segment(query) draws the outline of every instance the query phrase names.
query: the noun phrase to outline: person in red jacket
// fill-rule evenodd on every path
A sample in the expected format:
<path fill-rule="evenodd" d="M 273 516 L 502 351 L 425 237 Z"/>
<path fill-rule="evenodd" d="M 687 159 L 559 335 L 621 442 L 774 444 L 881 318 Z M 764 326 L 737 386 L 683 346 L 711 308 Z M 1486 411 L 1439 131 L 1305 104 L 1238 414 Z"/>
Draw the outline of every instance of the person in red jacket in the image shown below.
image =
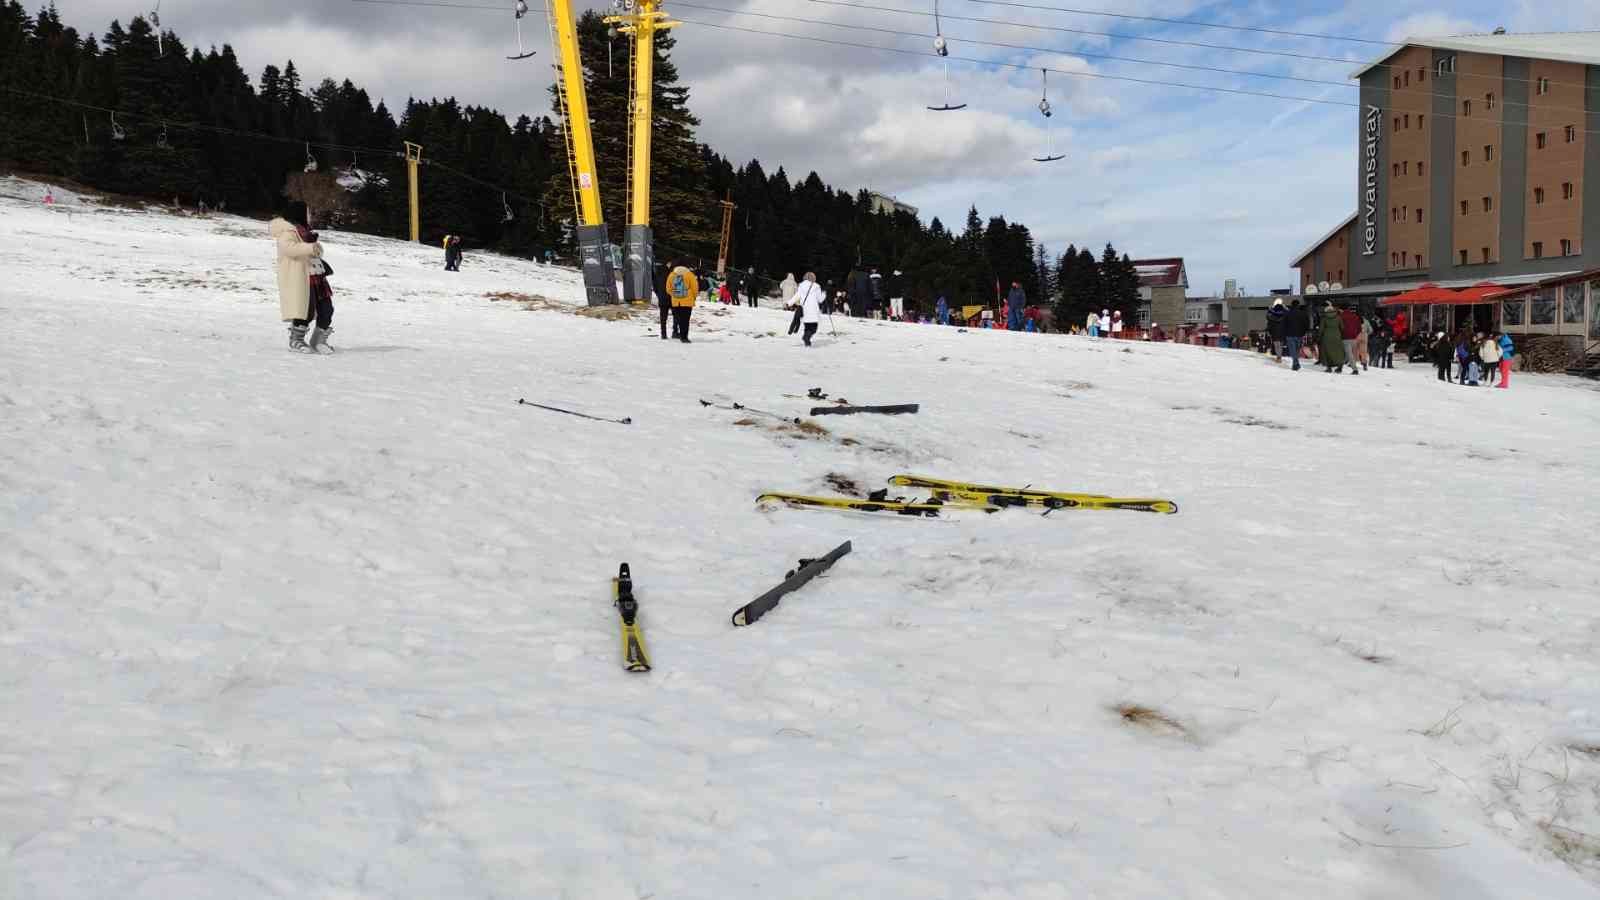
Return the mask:
<path fill-rule="evenodd" d="M 1339 312 L 1341 331 L 1341 336 L 1345 351 L 1345 356 L 1351 367 L 1353 372 L 1357 371 L 1357 344 L 1361 337 L 1361 318 L 1352 308 L 1345 308 Z"/>
<path fill-rule="evenodd" d="M 1396 314 L 1392 322 L 1393 336 L 1394 343 L 1398 344 L 1404 342 L 1409 336 L 1409 323 L 1406 313 L 1402 311 Z"/>

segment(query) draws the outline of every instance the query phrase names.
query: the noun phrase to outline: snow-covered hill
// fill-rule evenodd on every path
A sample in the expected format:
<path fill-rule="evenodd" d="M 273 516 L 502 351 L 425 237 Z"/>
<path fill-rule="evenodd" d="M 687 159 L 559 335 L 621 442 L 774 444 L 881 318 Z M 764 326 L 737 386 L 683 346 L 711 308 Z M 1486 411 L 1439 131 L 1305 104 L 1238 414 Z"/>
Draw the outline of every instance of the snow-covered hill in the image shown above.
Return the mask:
<path fill-rule="evenodd" d="M 1246 353 L 848 321 L 805 351 L 778 310 L 698 309 L 692 345 L 659 341 L 653 316 L 613 322 L 571 314 L 581 290 L 572 272 L 470 252 L 460 274 L 443 272 L 439 250 L 362 236 L 325 234 L 336 293 L 336 357 L 286 353 L 263 223 L 102 207 L 73 194 L 46 210 L 35 185 L 8 179 L 0 185 L 0 890 L 5 898 L 838 898 L 1594 898 L 1600 891 L 1600 568 L 1600 395 L 1565 378 L 1516 375 L 1510 392 L 1441 385 L 1421 367 L 1340 377 L 1283 370 Z M 898 471 L 1177 500 L 1183 513 L 954 514 L 937 520 L 755 508 L 758 491 L 870 490 Z M 818 419 L 824 434 L 701 406 L 701 397 L 803 416 L 810 386 L 862 403 L 921 402 L 919 416 Z M 846 538 L 856 551 L 753 627 L 733 629 L 732 610 Z M 631 563 L 655 671 L 623 673 L 608 579 Z M 625 427 L 517 406 L 521 397 L 634 421 Z"/>

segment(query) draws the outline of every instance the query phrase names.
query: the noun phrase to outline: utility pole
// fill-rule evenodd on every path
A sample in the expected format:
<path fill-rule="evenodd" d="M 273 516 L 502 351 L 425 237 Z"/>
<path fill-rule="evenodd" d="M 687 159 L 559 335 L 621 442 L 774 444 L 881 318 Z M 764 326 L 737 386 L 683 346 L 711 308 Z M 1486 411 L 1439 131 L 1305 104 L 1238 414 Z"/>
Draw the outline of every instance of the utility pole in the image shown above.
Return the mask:
<path fill-rule="evenodd" d="M 724 279 L 726 274 L 726 268 L 731 249 L 731 231 L 733 212 L 736 207 L 731 198 L 731 189 L 729 189 L 725 198 L 721 203 L 723 211 L 717 273 L 718 279 Z"/>
<path fill-rule="evenodd" d="M 653 99 L 654 33 L 682 24 L 671 20 L 659 8 L 659 0 L 616 0 L 614 8 L 625 11 L 603 19 L 617 31 L 633 37 L 633 63 L 629 100 L 629 159 L 628 180 L 629 220 L 624 232 L 623 255 L 623 298 L 630 302 L 651 300 L 653 285 L 653 234 L 650 223 Z"/>
<path fill-rule="evenodd" d="M 410 241 L 420 243 L 419 169 L 422 159 L 423 146 L 410 142 L 404 142 L 409 188 L 409 213 Z"/>
<path fill-rule="evenodd" d="M 550 0 L 547 10 L 559 49 L 564 91 L 559 95 L 563 101 L 564 129 L 568 154 L 569 173 L 574 187 L 579 224 L 577 228 L 578 249 L 587 299 L 589 306 L 617 303 L 615 278 L 608 232 L 603 220 L 589 117 L 575 25 L 569 0 Z"/>

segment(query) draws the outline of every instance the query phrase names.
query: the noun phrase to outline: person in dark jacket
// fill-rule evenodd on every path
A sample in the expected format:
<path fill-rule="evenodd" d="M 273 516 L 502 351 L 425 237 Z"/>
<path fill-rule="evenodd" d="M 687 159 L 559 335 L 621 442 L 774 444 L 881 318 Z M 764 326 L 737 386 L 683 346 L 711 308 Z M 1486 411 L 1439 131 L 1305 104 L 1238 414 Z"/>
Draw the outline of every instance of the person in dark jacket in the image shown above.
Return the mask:
<path fill-rule="evenodd" d="M 669 260 L 656 277 L 653 286 L 659 305 L 660 327 L 661 340 L 668 339 L 668 324 L 671 317 L 672 303 L 666 288 L 666 276 L 677 264 L 673 261 Z"/>
<path fill-rule="evenodd" d="M 1026 306 L 1026 296 L 1019 282 L 1012 281 L 1007 297 L 1008 313 L 1007 329 L 1011 331 L 1022 331 L 1024 327 L 1024 314 Z"/>
<path fill-rule="evenodd" d="M 852 270 L 848 277 L 846 287 L 851 317 L 869 318 L 871 314 L 872 302 L 872 282 L 867 272 L 860 270 Z"/>
<path fill-rule="evenodd" d="M 1287 311 L 1281 298 L 1276 298 L 1267 313 L 1267 328 L 1275 361 L 1280 363 L 1284 354 L 1285 322 L 1287 315 Z"/>
<path fill-rule="evenodd" d="M 1347 308 L 1338 312 L 1335 317 L 1338 321 L 1342 340 L 1345 360 L 1349 363 L 1353 374 L 1359 374 L 1357 363 L 1358 357 L 1356 345 L 1357 341 L 1361 339 L 1361 317 L 1352 309 Z"/>
<path fill-rule="evenodd" d="M 1282 325 L 1286 351 L 1292 360 L 1292 369 L 1296 371 L 1300 369 L 1300 359 L 1302 342 L 1310 327 L 1309 315 L 1299 299 L 1295 299 L 1290 308 L 1285 314 Z"/>
<path fill-rule="evenodd" d="M 1331 306 L 1324 309 L 1318 337 L 1321 350 L 1321 361 L 1328 373 L 1341 372 L 1347 359 L 1343 337 L 1343 325 L 1340 317 Z M 1352 366 L 1352 373 L 1359 372 Z"/>
<path fill-rule="evenodd" d="M 1391 323 L 1381 316 L 1377 316 L 1370 339 L 1370 353 L 1374 364 L 1381 368 L 1393 369 L 1393 331 Z"/>
<path fill-rule="evenodd" d="M 1436 334 L 1432 350 L 1432 358 L 1437 370 L 1437 379 L 1448 383 L 1451 379 L 1451 363 L 1454 357 L 1455 349 L 1452 343 L 1446 339 L 1445 333 L 1441 331 Z"/>
<path fill-rule="evenodd" d="M 886 317 L 884 313 L 886 306 L 882 277 L 876 268 L 870 268 L 868 278 L 870 288 L 871 304 L 871 317 L 876 318 Z"/>

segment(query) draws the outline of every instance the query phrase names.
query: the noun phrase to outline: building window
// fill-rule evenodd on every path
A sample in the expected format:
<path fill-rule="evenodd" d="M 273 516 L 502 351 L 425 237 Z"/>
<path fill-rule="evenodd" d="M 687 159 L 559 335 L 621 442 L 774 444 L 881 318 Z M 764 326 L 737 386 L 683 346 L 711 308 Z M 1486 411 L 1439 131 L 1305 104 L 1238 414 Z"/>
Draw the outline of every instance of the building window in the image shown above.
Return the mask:
<path fill-rule="evenodd" d="M 1600 280 L 1589 281 L 1588 285 L 1590 300 L 1589 337 L 1593 339 L 1600 338 Z"/>
<path fill-rule="evenodd" d="M 1409 129 L 1410 127 L 1410 117 L 1409 113 L 1403 115 L 1404 128 Z"/>
<path fill-rule="evenodd" d="M 1490 262 L 1490 248 L 1484 246 L 1481 250 L 1482 262 L 1486 264 Z"/>
<path fill-rule="evenodd" d="M 1423 223 L 1424 219 L 1424 210 L 1420 206 L 1415 212 L 1415 219 L 1418 224 Z"/>
<path fill-rule="evenodd" d="M 1574 198 L 1574 185 L 1570 182 L 1565 182 L 1563 185 L 1563 199 L 1569 200 Z"/>
<path fill-rule="evenodd" d="M 1543 205 L 1545 198 L 1545 193 L 1543 187 L 1536 187 L 1534 190 L 1535 205 Z"/>
<path fill-rule="evenodd" d="M 1468 251 L 1464 249 L 1459 251 L 1459 264 L 1464 266 L 1468 264 Z"/>
<path fill-rule="evenodd" d="M 1584 319 L 1584 286 L 1582 282 L 1565 284 L 1563 291 L 1562 320 L 1564 324 L 1581 324 Z M 1563 241 L 1564 246 L 1571 241 Z"/>
<path fill-rule="evenodd" d="M 1393 85 L 1394 89 L 1399 89 L 1401 86 L 1401 79 L 1399 76 L 1395 76 L 1393 80 Z"/>
<path fill-rule="evenodd" d="M 1483 208 L 1484 212 L 1491 212 L 1493 209 L 1493 197 L 1487 196 L 1482 198 Z"/>
<path fill-rule="evenodd" d="M 1472 116 L 1472 101 L 1468 99 L 1463 101 L 1463 116 Z"/>
<path fill-rule="evenodd" d="M 1345 279 L 1344 270 L 1338 270 L 1338 282 L 1343 283 Z"/>
<path fill-rule="evenodd" d="M 1410 81 L 1410 74 L 1409 69 L 1403 73 L 1404 75 L 1404 84 L 1409 87 Z"/>
<path fill-rule="evenodd" d="M 1426 77 L 1424 67 L 1418 67 L 1416 71 L 1419 83 L 1424 82 Z"/>
<path fill-rule="evenodd" d="M 1544 95 L 1548 93 L 1550 88 L 1550 83 L 1549 79 L 1545 77 L 1537 78 L 1536 87 L 1536 93 L 1539 95 Z"/>
<path fill-rule="evenodd" d="M 1576 130 L 1574 125 L 1567 125 L 1565 128 L 1565 142 L 1570 143 L 1574 142 L 1576 139 Z"/>
<path fill-rule="evenodd" d="M 1423 258 L 1419 253 L 1414 256 L 1414 267 L 1419 269 L 1423 267 Z"/>
<path fill-rule="evenodd" d="M 1418 114 L 1418 128 L 1420 129 L 1424 127 L 1425 123 L 1425 114 Z"/>
<path fill-rule="evenodd" d="M 1491 111 L 1495 109 L 1495 94 L 1491 92 L 1486 94 L 1485 103 L 1486 109 Z"/>
<path fill-rule="evenodd" d="M 1547 132 L 1538 132 L 1536 135 L 1536 148 L 1541 150 L 1546 148 L 1547 144 Z"/>
<path fill-rule="evenodd" d="M 1409 160 L 1402 162 L 1402 174 L 1409 175 Z"/>
<path fill-rule="evenodd" d="M 1465 199 L 1460 202 L 1460 212 L 1463 216 L 1467 215 L 1469 211 L 1468 207 L 1468 203 Z"/>
<path fill-rule="evenodd" d="M 1561 239 L 1560 243 L 1562 256 L 1568 256 L 1572 255 L 1572 241 L 1569 239 Z M 1581 290 L 1581 286 L 1577 286 L 1580 290 Z"/>
<path fill-rule="evenodd" d="M 1399 115 L 1394 117 L 1393 130 L 1397 133 L 1400 129 L 1400 120 L 1401 122 Z"/>
<path fill-rule="evenodd" d="M 1491 145 L 1485 145 L 1484 150 L 1484 158 L 1486 162 L 1494 160 L 1494 147 Z"/>
<path fill-rule="evenodd" d="M 1398 222 L 1399 220 L 1399 211 L 1397 207 L 1391 207 L 1391 221 Z"/>
<path fill-rule="evenodd" d="M 1462 166 L 1466 167 L 1470 165 L 1470 151 L 1464 150 L 1461 153 Z"/>
<path fill-rule="evenodd" d="M 1400 163 L 1392 163 L 1392 176 L 1397 179 L 1400 175 Z"/>
<path fill-rule="evenodd" d="M 1520 296 L 1514 299 L 1506 299 L 1502 304 L 1503 314 L 1502 319 L 1504 326 L 1522 325 L 1525 302 L 1525 297 Z"/>
<path fill-rule="evenodd" d="M 1543 258 L 1543 243 L 1539 241 L 1532 242 L 1532 258 L 1537 259 Z"/>
<path fill-rule="evenodd" d="M 1418 173 L 1419 177 L 1425 175 L 1425 163 L 1422 161 L 1418 161 Z"/>
<path fill-rule="evenodd" d="M 1547 287 L 1536 290 L 1531 299 L 1529 313 L 1529 325 L 1555 325 L 1557 310 L 1556 288 Z"/>

